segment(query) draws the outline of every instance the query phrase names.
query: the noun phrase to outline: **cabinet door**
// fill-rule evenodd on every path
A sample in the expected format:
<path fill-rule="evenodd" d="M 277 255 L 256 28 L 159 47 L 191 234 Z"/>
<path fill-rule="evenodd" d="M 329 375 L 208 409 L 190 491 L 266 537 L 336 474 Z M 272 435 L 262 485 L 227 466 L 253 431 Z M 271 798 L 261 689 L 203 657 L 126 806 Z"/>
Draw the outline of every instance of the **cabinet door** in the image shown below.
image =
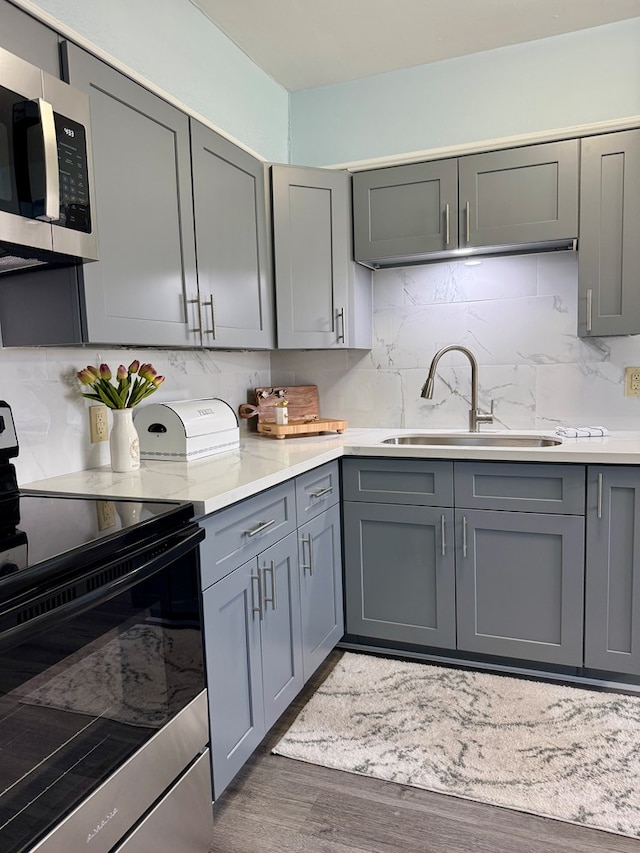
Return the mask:
<path fill-rule="evenodd" d="M 452 509 L 441 508 L 345 502 L 344 507 L 346 630 L 348 634 L 427 646 L 455 648 L 455 577 Z"/>
<path fill-rule="evenodd" d="M 274 344 L 272 297 L 267 252 L 267 234 L 264 168 L 263 163 L 210 129 L 192 120 L 191 125 L 192 163 L 199 295 L 201 300 L 202 340 L 205 347 L 223 347 L 271 348 Z"/>
<path fill-rule="evenodd" d="M 316 348 L 371 347 L 371 284 L 369 274 L 364 279 L 351 260 L 349 178 L 347 172 L 286 166 L 273 166 L 271 170 L 277 326 L 278 348 Z"/>
<path fill-rule="evenodd" d="M 214 794 L 217 798 L 256 748 L 265 733 L 261 664 L 259 600 L 257 563 L 255 558 L 206 590 L 203 595 L 204 630 L 210 722 Z"/>
<path fill-rule="evenodd" d="M 60 78 L 60 58 L 58 44 L 58 34 L 44 24 L 8 2 L 2 1 L 0 5 L 0 47 L 5 49 L 56 77 Z"/>
<path fill-rule="evenodd" d="M 296 534 L 293 533 L 257 557 L 262 596 L 261 636 L 265 729 L 268 730 L 293 700 L 303 686 L 303 671 L 300 602 L 300 588 Z"/>
<path fill-rule="evenodd" d="M 306 682 L 343 636 L 344 630 L 340 519 L 339 506 L 334 506 L 299 528 L 299 565 L 300 571 L 303 653 L 303 669 Z"/>
<path fill-rule="evenodd" d="M 475 510 L 456 510 L 457 646 L 459 650 L 580 667 L 583 657 L 584 521 L 583 517 Z"/>
<path fill-rule="evenodd" d="M 580 336 L 620 335 L 640 333 L 640 291 L 637 274 L 640 263 L 640 242 L 638 238 L 640 227 L 640 129 L 582 139 L 581 153 L 579 283 L 579 309 L 578 332 Z"/>
<path fill-rule="evenodd" d="M 166 346 L 199 345 L 197 297 L 188 117 L 136 83 L 69 42 L 65 45 L 68 82 L 90 94 L 96 211 L 100 261 L 83 265 L 88 338 L 91 342 Z"/>
<path fill-rule="evenodd" d="M 423 255 L 458 248 L 457 187 L 457 160 L 451 159 L 358 172 L 353 175 L 354 256 L 356 260 L 376 267 L 382 262 L 400 261 L 404 258 L 415 260 Z"/>
<path fill-rule="evenodd" d="M 568 243 L 578 235 L 578 140 L 560 142 L 491 152 L 459 158 L 460 248 L 562 242 Z"/>
<path fill-rule="evenodd" d="M 640 467 L 590 467 L 588 471 L 588 487 L 585 634 L 585 666 L 593 668 L 636 675 L 640 674 Z"/>

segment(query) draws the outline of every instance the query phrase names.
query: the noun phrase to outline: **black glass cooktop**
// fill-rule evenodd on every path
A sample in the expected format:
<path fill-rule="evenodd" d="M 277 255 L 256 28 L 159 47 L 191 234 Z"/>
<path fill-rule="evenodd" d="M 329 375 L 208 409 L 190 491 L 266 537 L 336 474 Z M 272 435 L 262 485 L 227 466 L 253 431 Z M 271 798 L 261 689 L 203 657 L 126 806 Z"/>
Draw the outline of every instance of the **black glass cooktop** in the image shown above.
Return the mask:
<path fill-rule="evenodd" d="M 95 556 L 103 556 L 149 538 L 169 532 L 193 518 L 193 505 L 168 501 L 145 501 L 66 497 L 61 495 L 23 493 L 10 497 L 4 497 L 0 503 L 0 582 L 17 573 L 40 566 L 65 565 L 80 565 Z"/>

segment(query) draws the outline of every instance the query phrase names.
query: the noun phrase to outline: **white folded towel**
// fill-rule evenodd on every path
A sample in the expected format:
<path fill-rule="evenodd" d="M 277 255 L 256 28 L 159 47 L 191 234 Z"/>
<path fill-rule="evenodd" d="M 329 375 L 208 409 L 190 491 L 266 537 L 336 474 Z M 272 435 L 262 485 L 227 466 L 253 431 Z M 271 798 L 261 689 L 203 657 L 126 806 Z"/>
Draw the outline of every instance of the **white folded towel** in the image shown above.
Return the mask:
<path fill-rule="evenodd" d="M 601 426 L 588 426 L 586 427 L 560 427 L 556 428 L 556 434 L 566 437 L 600 437 L 608 435 L 608 429 Z"/>

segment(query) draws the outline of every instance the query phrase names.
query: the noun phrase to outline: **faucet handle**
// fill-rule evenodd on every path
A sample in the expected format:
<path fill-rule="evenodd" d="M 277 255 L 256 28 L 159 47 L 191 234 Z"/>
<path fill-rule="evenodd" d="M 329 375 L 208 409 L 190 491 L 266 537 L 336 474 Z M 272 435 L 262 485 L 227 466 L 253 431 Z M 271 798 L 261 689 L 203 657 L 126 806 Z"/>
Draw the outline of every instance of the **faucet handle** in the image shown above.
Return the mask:
<path fill-rule="evenodd" d="M 476 423 L 492 423 L 494 419 L 494 401 L 492 398 L 489 412 L 482 413 L 479 409 L 476 411 L 475 420 Z"/>

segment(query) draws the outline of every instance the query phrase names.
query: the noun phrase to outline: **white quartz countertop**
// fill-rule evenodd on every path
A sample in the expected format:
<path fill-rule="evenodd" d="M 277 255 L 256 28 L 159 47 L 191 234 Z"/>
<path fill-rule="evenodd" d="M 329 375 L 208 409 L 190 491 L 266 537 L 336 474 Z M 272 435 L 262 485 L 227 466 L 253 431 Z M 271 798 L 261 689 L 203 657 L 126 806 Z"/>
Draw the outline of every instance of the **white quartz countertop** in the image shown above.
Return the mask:
<path fill-rule="evenodd" d="M 614 432 L 605 437 L 564 438 L 561 445 L 550 447 L 486 447 L 389 445 L 381 444 L 383 439 L 394 436 L 419 433 L 428 436 L 443 430 L 397 429 L 348 429 L 342 434 L 330 434 L 313 437 L 294 437 L 280 440 L 265 436 L 252 435 L 242 438 L 239 449 L 192 462 L 143 461 L 140 470 L 129 474 L 114 473 L 106 466 L 19 485 L 26 490 L 108 498 L 161 499 L 193 502 L 197 516 L 211 513 L 341 456 L 380 456 L 400 458 L 425 458 L 532 462 L 640 465 L 640 431 Z M 516 434 L 554 436 L 553 431 L 526 430 Z M 487 431 L 493 434 L 511 435 L 517 431 Z"/>

